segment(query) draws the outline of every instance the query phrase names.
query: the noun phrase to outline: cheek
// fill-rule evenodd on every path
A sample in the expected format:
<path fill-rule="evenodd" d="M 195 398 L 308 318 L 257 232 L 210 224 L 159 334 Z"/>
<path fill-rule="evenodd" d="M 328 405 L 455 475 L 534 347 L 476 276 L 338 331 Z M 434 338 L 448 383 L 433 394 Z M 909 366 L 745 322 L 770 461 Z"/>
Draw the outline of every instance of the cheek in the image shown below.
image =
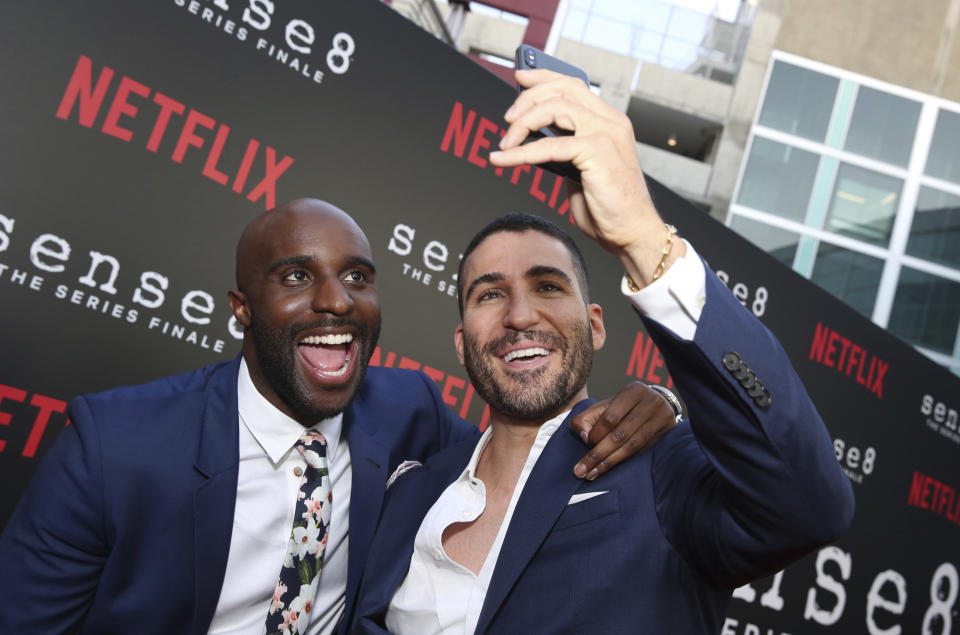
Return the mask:
<path fill-rule="evenodd" d="M 260 307 L 252 309 L 255 317 L 276 327 L 281 328 L 287 325 L 310 307 L 307 299 L 301 296 L 284 296 L 276 295 L 264 297 Z"/>
<path fill-rule="evenodd" d="M 356 312 L 361 316 L 361 319 L 368 327 L 373 328 L 379 326 L 380 322 L 380 308 L 377 300 L 366 297 L 354 297 L 354 304 Z"/>

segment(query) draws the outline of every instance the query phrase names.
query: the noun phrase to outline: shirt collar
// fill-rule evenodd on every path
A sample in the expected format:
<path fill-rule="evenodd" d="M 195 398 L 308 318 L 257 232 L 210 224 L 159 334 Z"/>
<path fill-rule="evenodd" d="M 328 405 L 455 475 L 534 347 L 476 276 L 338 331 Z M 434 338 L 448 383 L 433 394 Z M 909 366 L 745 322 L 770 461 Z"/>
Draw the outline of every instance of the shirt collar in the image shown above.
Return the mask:
<path fill-rule="evenodd" d="M 238 409 L 241 422 L 248 430 L 273 463 L 279 463 L 305 431 L 303 426 L 279 410 L 263 396 L 255 386 L 250 375 L 245 359 L 241 359 L 238 377 Z M 333 417 L 322 420 L 310 428 L 323 434 L 327 441 L 327 456 L 331 461 L 336 454 L 342 427 L 343 414 L 341 413 Z"/>
<path fill-rule="evenodd" d="M 540 426 L 533 446 L 531 452 L 535 448 L 543 448 L 565 419 L 570 414 L 571 410 L 567 410 L 545 422 Z M 476 446 L 469 462 L 458 480 L 474 480 L 477 466 L 479 458 L 489 441 L 492 431 L 493 426 L 488 426 L 482 435 Z"/>

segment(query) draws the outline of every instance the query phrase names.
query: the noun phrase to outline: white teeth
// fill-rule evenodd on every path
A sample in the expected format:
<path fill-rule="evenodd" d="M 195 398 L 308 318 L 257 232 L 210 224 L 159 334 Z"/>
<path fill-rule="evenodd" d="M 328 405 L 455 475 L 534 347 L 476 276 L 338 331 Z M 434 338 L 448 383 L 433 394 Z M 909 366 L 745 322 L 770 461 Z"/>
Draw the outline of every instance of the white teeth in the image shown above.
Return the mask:
<path fill-rule="evenodd" d="M 323 374 L 329 376 L 335 377 L 344 375 L 347 371 L 349 367 L 350 363 L 350 357 L 348 353 L 345 358 L 343 366 L 339 369 L 334 371 L 324 371 Z"/>
<path fill-rule="evenodd" d="M 335 345 L 346 344 L 352 342 L 353 338 L 352 334 L 338 334 L 336 335 L 330 334 L 320 335 L 309 336 L 303 339 L 300 343 L 311 345 Z"/>
<path fill-rule="evenodd" d="M 541 355 L 542 356 L 548 355 L 549 351 L 540 347 L 533 347 L 531 348 L 521 349 L 512 351 L 503 357 L 504 361 L 509 362 L 518 358 L 523 358 Z"/>

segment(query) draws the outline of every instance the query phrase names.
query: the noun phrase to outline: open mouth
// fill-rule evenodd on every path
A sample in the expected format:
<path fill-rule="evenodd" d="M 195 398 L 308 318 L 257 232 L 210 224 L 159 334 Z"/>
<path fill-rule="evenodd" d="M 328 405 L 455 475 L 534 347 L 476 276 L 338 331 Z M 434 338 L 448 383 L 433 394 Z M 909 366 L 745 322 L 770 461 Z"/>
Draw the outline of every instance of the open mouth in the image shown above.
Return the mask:
<path fill-rule="evenodd" d="M 342 383 L 348 379 L 356 363 L 358 344 L 352 333 L 334 334 L 312 335 L 302 338 L 298 344 L 298 350 L 307 367 L 311 372 L 321 383 L 332 384 Z"/>
<path fill-rule="evenodd" d="M 500 357 L 509 367 L 518 368 L 527 368 L 537 366 L 545 361 L 551 353 L 551 350 L 540 346 L 528 346 L 526 347 L 513 349 Z"/>

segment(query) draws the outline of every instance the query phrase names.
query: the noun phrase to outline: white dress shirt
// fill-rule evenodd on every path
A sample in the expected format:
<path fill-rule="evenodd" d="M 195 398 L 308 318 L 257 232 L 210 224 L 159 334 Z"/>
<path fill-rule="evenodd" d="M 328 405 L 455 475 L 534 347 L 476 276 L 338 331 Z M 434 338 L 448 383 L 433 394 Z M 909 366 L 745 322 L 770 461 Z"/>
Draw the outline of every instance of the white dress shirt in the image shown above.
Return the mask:
<path fill-rule="evenodd" d="M 301 425 L 281 412 L 262 396 L 252 383 L 246 363 L 242 359 L 238 379 L 239 440 L 239 468 L 235 514 L 225 576 L 214 618 L 209 629 L 210 634 L 257 635 L 265 634 L 265 621 L 288 545 L 299 487 L 299 478 L 293 470 L 306 468 L 305 459 L 292 448 L 305 431 Z M 347 576 L 349 509 L 352 471 L 348 443 L 341 437 L 342 415 L 318 422 L 313 428 L 327 439 L 327 457 L 332 486 L 332 514 L 319 584 L 307 633 L 313 635 L 332 633 L 343 611 Z"/>
<path fill-rule="evenodd" d="M 489 439 L 493 426 L 487 429 L 479 441 L 465 470 L 441 495 L 425 516 L 416 536 L 409 570 L 403 582 L 394 595 L 386 615 L 386 626 L 390 632 L 400 635 L 468 635 L 474 633 L 497 560 L 518 499 L 533 468 L 550 438 L 567 416 L 568 411 L 542 424 L 516 484 L 499 531 L 478 575 L 449 558 L 442 545 L 443 532 L 451 524 L 476 520 L 486 507 L 485 484 L 474 475 L 478 460 Z M 620 290 L 640 312 L 663 325 L 684 339 L 692 340 L 706 299 L 706 270 L 691 245 L 687 243 L 687 253 L 675 262 L 659 279 L 635 293 L 630 293 L 624 277 Z M 573 498 L 569 504 L 575 504 L 586 498 Z"/>
<path fill-rule="evenodd" d="M 410 568 L 404 581 L 395 594 L 386 615 L 386 626 L 390 632 L 415 634 L 442 633 L 446 635 L 474 633 L 493 572 L 518 499 L 533 468 L 550 438 L 567 416 L 567 411 L 541 425 L 516 484 L 497 535 L 478 575 L 449 558 L 442 545 L 443 531 L 452 523 L 475 521 L 485 508 L 486 496 L 484 482 L 475 476 L 478 460 L 490 437 L 493 427 L 488 427 L 478 442 L 466 469 L 442 494 L 426 515 L 416 536 Z"/>

